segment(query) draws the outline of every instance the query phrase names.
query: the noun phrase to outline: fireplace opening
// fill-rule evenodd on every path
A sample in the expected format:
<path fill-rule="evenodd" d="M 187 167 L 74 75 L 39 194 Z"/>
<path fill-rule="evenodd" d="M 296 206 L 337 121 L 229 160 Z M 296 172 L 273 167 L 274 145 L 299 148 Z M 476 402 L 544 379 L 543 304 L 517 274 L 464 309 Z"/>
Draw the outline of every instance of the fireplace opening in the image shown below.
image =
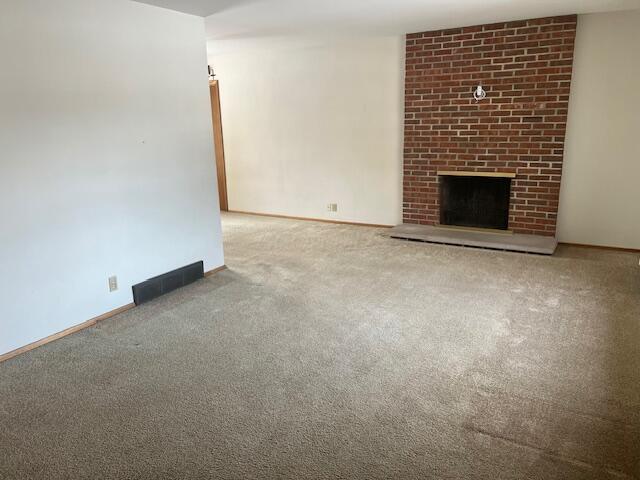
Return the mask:
<path fill-rule="evenodd" d="M 441 175 L 440 180 L 440 224 L 445 225 L 507 230 L 508 226 L 511 183 L 511 178 L 478 176 L 467 176 Z"/>

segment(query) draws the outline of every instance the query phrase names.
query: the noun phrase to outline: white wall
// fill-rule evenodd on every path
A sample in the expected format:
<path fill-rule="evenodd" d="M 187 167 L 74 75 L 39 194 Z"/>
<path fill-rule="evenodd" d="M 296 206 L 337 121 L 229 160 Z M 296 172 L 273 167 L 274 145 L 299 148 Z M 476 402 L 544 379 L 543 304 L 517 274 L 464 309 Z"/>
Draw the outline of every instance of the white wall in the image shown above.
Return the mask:
<path fill-rule="evenodd" d="M 640 249 L 640 11 L 620 13 L 585 15 L 579 17 L 575 52 L 574 71 L 567 129 L 566 146 L 560 202 L 558 233 L 559 241 Z"/>
<path fill-rule="evenodd" d="M 150 277 L 202 259 L 208 271 L 223 264 L 207 79 L 204 23 L 202 19 L 124 0 L 16 0 L 3 3 L 0 27 L 0 172 L 0 355 L 131 302 L 131 285 Z M 110 275 L 118 275 L 120 290 L 109 294 L 107 280 Z"/>
<path fill-rule="evenodd" d="M 357 37 L 349 38 L 292 36 L 285 38 L 209 41 L 209 59 L 217 74 L 220 84 L 230 209 L 244 211 L 391 225 L 401 223 L 401 174 L 403 113 L 404 37 Z M 327 203 L 338 203 L 338 213 L 327 213 Z"/>

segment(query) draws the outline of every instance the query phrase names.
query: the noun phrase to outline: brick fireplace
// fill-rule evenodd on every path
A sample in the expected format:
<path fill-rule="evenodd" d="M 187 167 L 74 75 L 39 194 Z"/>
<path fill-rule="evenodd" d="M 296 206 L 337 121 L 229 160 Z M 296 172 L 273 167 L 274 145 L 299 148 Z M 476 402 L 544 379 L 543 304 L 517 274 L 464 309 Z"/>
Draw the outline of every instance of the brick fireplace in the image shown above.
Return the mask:
<path fill-rule="evenodd" d="M 436 225 L 441 223 L 441 171 L 462 172 L 465 176 L 498 172 L 512 175 L 509 197 L 508 226 L 514 233 L 555 236 L 576 28 L 576 16 L 563 16 L 411 34 L 407 35 L 406 53 L 405 130 L 403 192 L 403 221 L 409 224 Z M 485 99 L 476 102 L 472 93 L 481 84 L 487 94 Z"/>

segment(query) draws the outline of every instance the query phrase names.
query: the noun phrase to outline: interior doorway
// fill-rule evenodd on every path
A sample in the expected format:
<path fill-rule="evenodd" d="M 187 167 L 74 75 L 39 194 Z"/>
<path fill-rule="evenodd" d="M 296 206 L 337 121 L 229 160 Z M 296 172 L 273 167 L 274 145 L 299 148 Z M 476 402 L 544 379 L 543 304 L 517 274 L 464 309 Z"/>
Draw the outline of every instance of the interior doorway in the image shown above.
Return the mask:
<path fill-rule="evenodd" d="M 220 206 L 220 211 L 229 211 L 228 202 L 224 145 L 220 103 L 219 84 L 217 79 L 210 81 L 210 90 L 213 125 L 214 143 L 216 160 L 218 189 Z"/>

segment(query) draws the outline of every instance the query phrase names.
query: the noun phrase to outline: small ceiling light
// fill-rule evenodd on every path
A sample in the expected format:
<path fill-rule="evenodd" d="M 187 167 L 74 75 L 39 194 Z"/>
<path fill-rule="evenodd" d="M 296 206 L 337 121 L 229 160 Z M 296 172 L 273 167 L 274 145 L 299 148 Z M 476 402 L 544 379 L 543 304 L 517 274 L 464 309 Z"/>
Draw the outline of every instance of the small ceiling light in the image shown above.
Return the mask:
<path fill-rule="evenodd" d="M 478 85 L 473 94 L 475 100 L 478 102 L 486 98 L 486 92 L 482 87 L 481 85 Z"/>

